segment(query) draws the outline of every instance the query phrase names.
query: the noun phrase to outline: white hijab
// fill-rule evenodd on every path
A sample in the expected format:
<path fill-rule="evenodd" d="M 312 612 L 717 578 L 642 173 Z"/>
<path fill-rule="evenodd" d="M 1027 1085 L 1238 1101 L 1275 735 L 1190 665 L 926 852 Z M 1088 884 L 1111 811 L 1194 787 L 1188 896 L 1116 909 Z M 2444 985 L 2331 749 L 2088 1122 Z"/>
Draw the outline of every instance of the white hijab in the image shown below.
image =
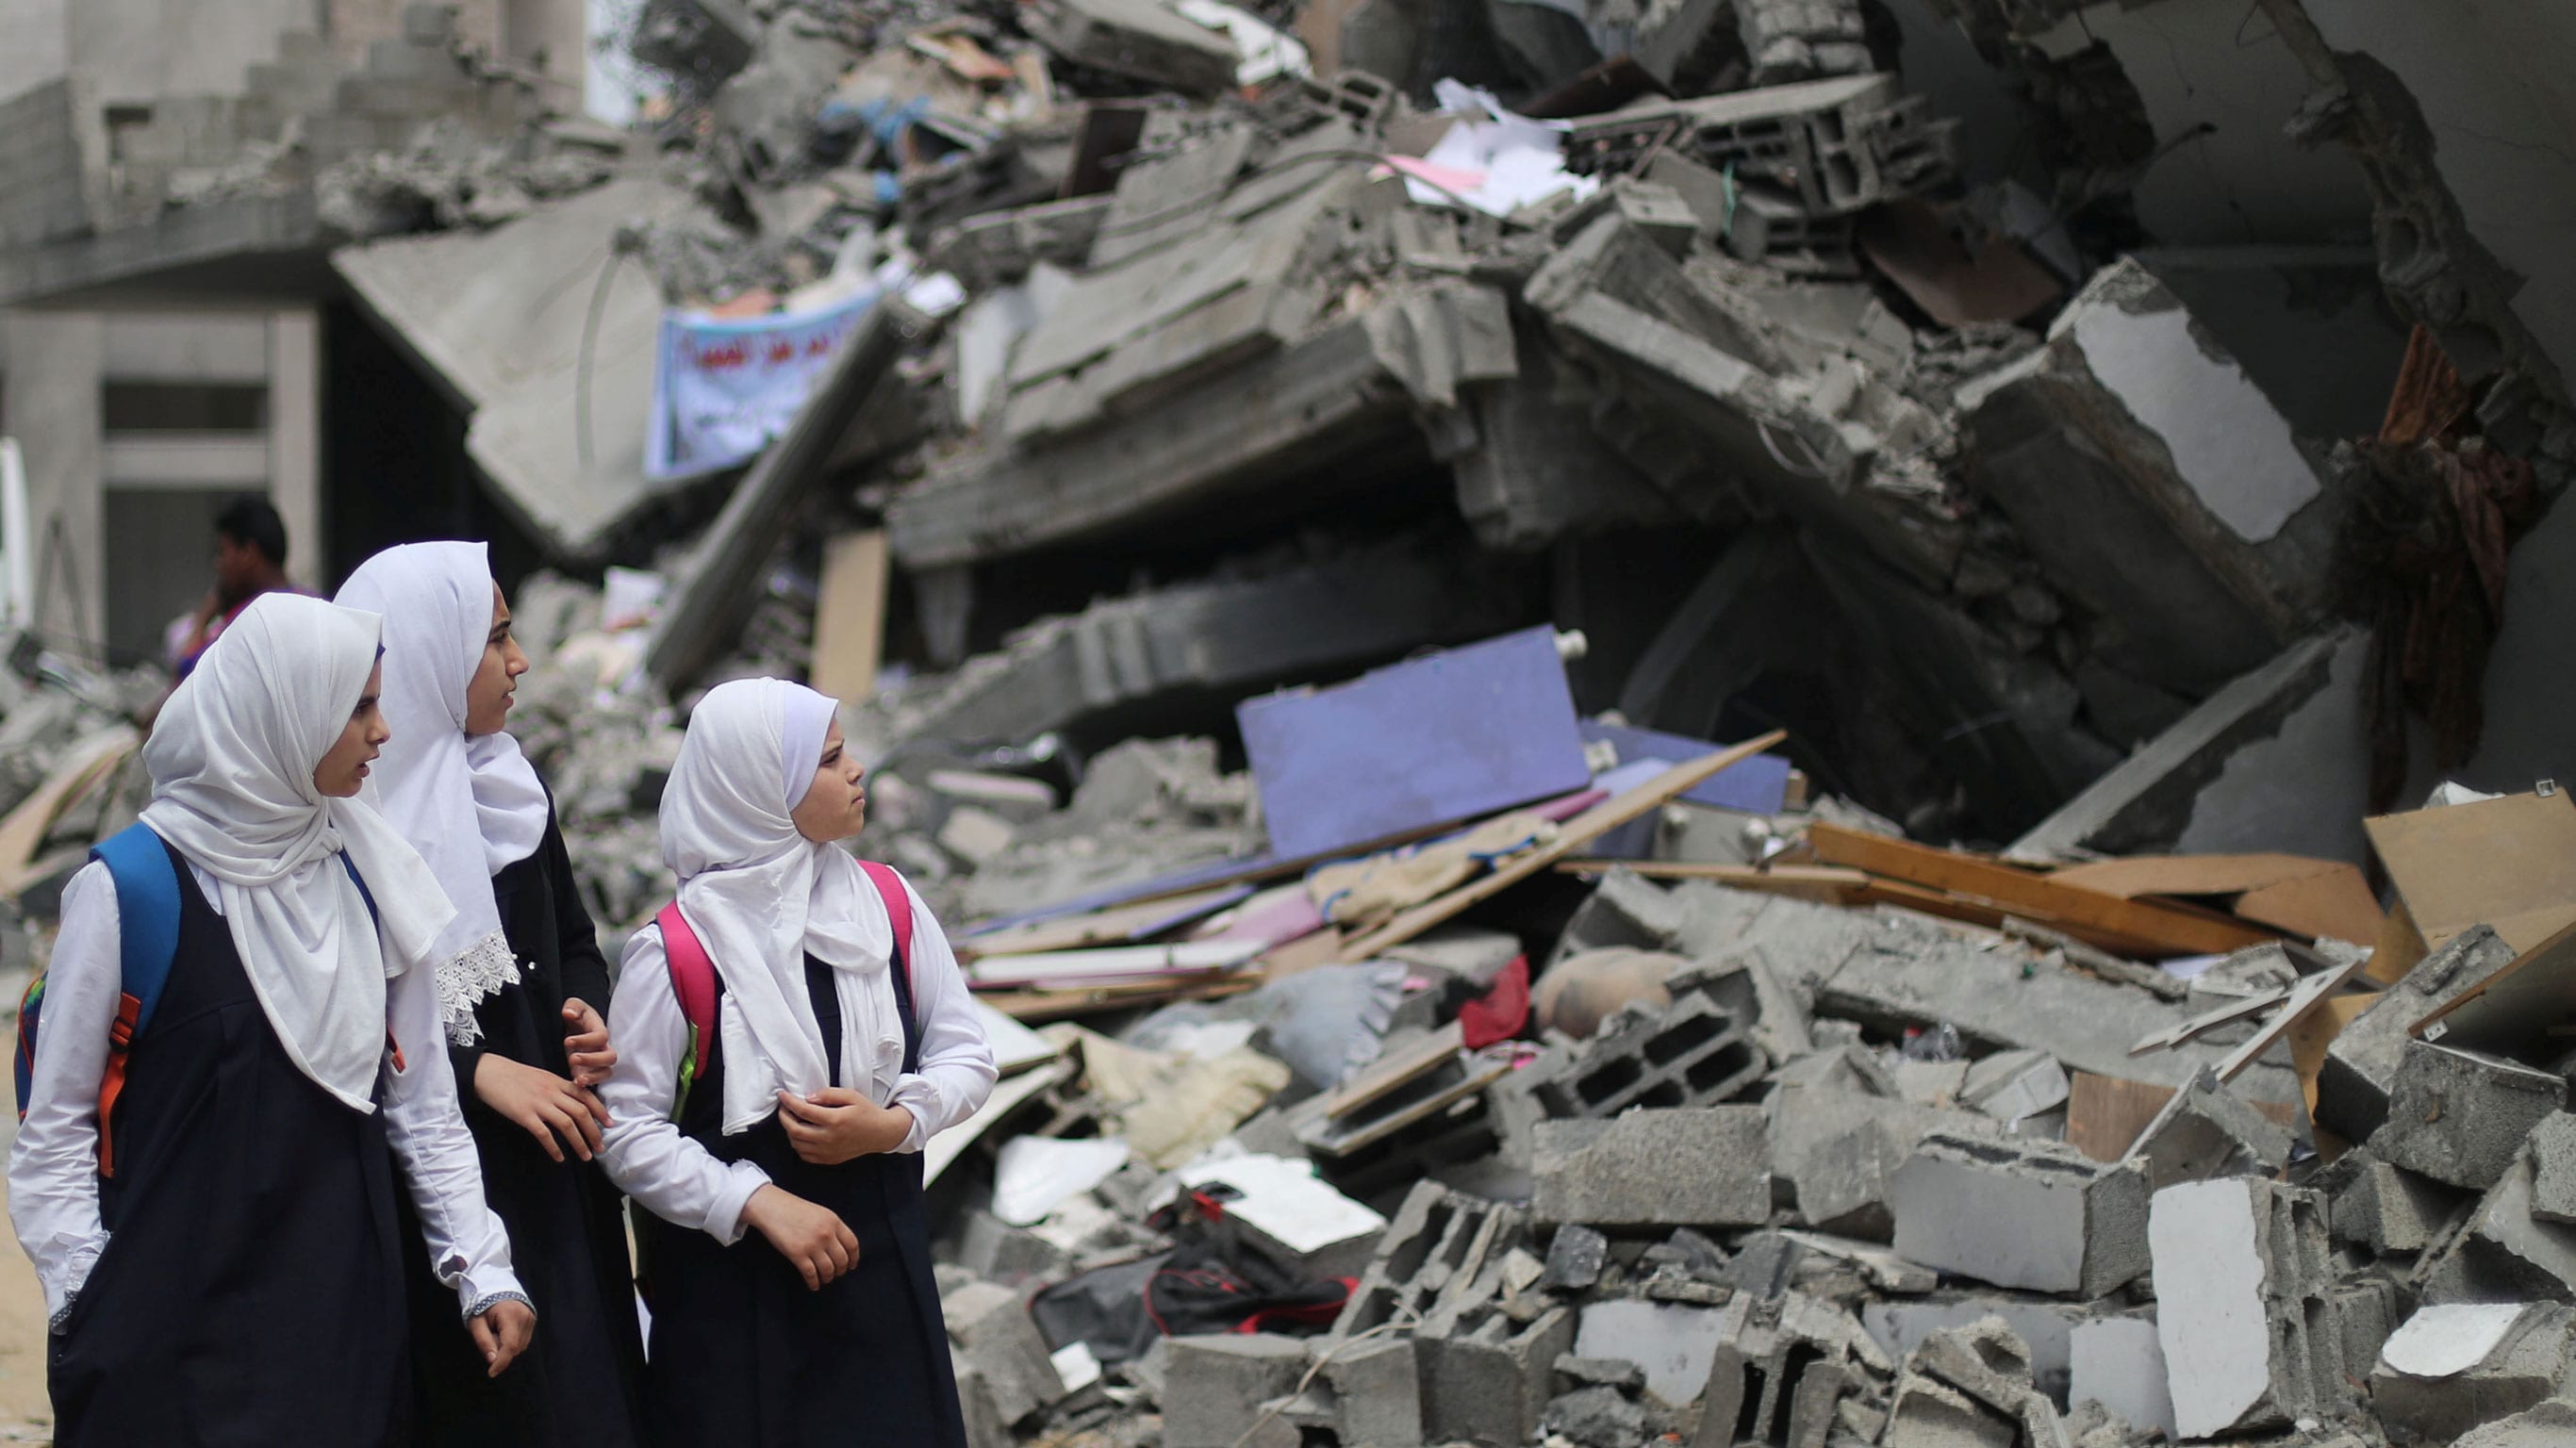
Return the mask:
<path fill-rule="evenodd" d="M 852 855 L 801 836 L 790 815 L 813 780 L 836 704 L 805 686 L 765 677 L 721 684 L 697 704 L 663 798 L 660 815 L 663 858 L 679 877 L 678 906 L 712 959 L 731 1006 L 720 1019 L 719 1051 L 724 1064 L 724 1133 L 744 1132 L 775 1112 L 778 1089 L 808 1096 L 832 1084 L 825 1044 L 805 986 L 805 957 L 810 954 L 833 967 L 842 1021 L 843 1080 L 883 1105 L 901 1068 L 903 1038 L 888 971 L 894 938 L 883 904 Z"/>
<path fill-rule="evenodd" d="M 457 912 L 433 949 L 442 1019 L 451 1043 L 469 1046 L 482 1035 L 475 1006 L 519 979 L 517 961 L 503 931 L 490 881 L 502 868 L 536 853 L 551 816 L 546 792 L 513 737 L 505 732 L 471 738 L 465 733 L 467 688 L 484 659 L 493 609 L 487 544 L 434 542 L 395 547 L 369 558 L 342 586 L 336 601 L 383 615 L 384 623 L 382 706 L 392 736 L 374 770 L 371 799 L 394 826 L 420 849 Z"/>
<path fill-rule="evenodd" d="M 427 864 L 383 817 L 362 801 L 324 797 L 315 786 L 312 771 L 343 734 L 375 665 L 381 624 L 375 615 L 307 597 L 272 592 L 251 603 L 222 634 L 166 703 L 142 754 L 155 785 L 143 822 L 216 880 L 229 931 L 263 1010 L 296 1067 L 351 1108 L 369 1112 L 387 1038 L 386 979 L 423 962 L 454 913 Z M 344 850 L 375 898 L 377 921 L 339 856 Z"/>

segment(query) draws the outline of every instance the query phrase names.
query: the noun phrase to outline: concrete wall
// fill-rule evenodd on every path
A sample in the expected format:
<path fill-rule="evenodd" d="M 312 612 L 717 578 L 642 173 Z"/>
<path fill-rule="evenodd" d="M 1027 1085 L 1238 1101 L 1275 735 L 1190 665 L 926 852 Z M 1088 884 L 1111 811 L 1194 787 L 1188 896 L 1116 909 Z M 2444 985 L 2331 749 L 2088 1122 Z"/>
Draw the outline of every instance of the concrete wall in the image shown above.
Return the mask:
<path fill-rule="evenodd" d="M 103 350 L 103 323 L 95 313 L 16 312 L 0 314 L 0 424 L 20 441 L 28 478 L 30 519 L 40 545 L 36 618 L 40 628 L 78 638 L 99 638 L 104 627 L 101 393 L 99 383 Z"/>
<path fill-rule="evenodd" d="M 2364 53 L 2390 69 L 2412 94 L 2434 136 L 2436 165 L 2463 213 L 2468 227 L 2500 261 L 2528 279 L 2510 306 L 2534 333 L 2564 377 L 2576 374 L 2576 266 L 2566 242 L 2576 230 L 2576 156 L 2576 7 L 2516 0 L 2301 0 L 2327 44 L 2339 51 Z"/>
<path fill-rule="evenodd" d="M 97 75 L 105 104 L 141 104 L 171 96 L 239 93 L 250 65 L 276 58 L 281 32 L 312 29 L 317 19 L 316 0 L 71 0 L 67 7 L 69 65 Z"/>
<path fill-rule="evenodd" d="M 0 101 L 13 97 L 30 87 L 61 75 L 70 65 L 66 11 L 72 0 L 0 0 L 0 64 Z"/>

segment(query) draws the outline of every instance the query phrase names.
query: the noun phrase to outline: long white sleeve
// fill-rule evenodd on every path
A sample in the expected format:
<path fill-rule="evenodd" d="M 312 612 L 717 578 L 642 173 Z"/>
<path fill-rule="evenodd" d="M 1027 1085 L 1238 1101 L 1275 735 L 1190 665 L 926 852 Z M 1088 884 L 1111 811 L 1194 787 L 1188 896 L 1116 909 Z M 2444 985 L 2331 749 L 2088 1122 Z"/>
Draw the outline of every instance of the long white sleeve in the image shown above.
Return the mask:
<path fill-rule="evenodd" d="M 391 1147 L 405 1175 L 438 1280 L 458 1291 L 461 1310 L 469 1315 L 499 1296 L 527 1297 L 513 1270 L 505 1227 L 487 1205 L 476 1149 L 461 1110 L 437 1000 L 434 970 L 418 965 L 387 981 L 387 1020 L 404 1059 L 402 1071 L 387 1061 L 383 1105 Z"/>
<path fill-rule="evenodd" d="M 609 1012 L 610 1035 L 619 1061 L 597 1091 L 610 1116 L 600 1160 L 611 1180 L 625 1193 L 670 1223 L 704 1231 L 728 1245 L 741 1239 L 743 1206 L 770 1179 L 751 1162 L 724 1163 L 680 1130 L 670 1117 L 687 1045 L 688 1024 L 671 986 L 659 928 L 649 926 L 634 933 L 623 956 Z"/>
<path fill-rule="evenodd" d="M 47 975 L 42 1018 L 30 1086 L 30 1105 L 11 1150 L 7 1175 L 10 1213 L 17 1238 L 36 1269 L 50 1317 L 58 1317 L 84 1284 L 108 1240 L 99 1205 L 97 1098 L 122 985 L 120 920 L 114 885 L 104 865 L 93 861 L 75 875 L 62 896 L 61 927 Z"/>
<path fill-rule="evenodd" d="M 887 1105 L 905 1107 L 915 1119 L 901 1151 L 918 1153 L 932 1136 L 971 1117 L 986 1101 L 999 1075 L 995 1059 L 972 1007 L 971 995 L 945 933 L 919 896 L 906 884 L 913 912 L 911 978 L 920 1033 L 919 1071 L 898 1076 Z"/>

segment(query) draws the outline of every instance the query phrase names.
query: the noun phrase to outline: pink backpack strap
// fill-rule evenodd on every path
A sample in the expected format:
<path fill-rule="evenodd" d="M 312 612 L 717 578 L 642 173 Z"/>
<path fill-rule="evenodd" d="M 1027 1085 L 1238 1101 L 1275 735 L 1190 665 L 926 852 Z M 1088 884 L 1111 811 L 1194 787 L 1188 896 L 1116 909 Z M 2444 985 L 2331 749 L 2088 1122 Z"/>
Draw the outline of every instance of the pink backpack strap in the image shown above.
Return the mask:
<path fill-rule="evenodd" d="M 677 1120 L 695 1081 L 703 1077 L 717 1046 L 718 981 L 711 959 L 675 901 L 658 911 L 654 922 L 661 932 L 671 984 L 688 1025 L 688 1050 L 682 1061 L 670 1118 Z"/>
<path fill-rule="evenodd" d="M 917 990 L 918 978 L 913 962 L 914 923 L 910 892 L 898 871 L 882 862 L 858 861 L 883 901 L 891 922 L 897 955 L 904 968 L 916 1016 L 920 1009 Z"/>

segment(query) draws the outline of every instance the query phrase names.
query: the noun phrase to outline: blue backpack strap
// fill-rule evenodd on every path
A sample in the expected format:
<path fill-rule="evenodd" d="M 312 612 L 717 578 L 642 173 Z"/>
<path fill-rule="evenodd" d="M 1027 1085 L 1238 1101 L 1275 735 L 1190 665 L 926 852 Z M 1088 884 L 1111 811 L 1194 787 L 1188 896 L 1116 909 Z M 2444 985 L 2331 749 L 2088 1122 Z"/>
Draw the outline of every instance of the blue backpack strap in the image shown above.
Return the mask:
<path fill-rule="evenodd" d="M 93 848 L 91 857 L 107 865 L 117 896 L 119 913 L 121 993 L 117 1016 L 110 1030 L 110 1051 L 100 1085 L 98 1105 L 99 1165 L 102 1178 L 115 1175 L 113 1124 L 115 1107 L 125 1084 L 132 1045 L 149 1024 L 172 970 L 179 929 L 180 895 L 176 868 L 161 838 L 139 822 Z"/>

